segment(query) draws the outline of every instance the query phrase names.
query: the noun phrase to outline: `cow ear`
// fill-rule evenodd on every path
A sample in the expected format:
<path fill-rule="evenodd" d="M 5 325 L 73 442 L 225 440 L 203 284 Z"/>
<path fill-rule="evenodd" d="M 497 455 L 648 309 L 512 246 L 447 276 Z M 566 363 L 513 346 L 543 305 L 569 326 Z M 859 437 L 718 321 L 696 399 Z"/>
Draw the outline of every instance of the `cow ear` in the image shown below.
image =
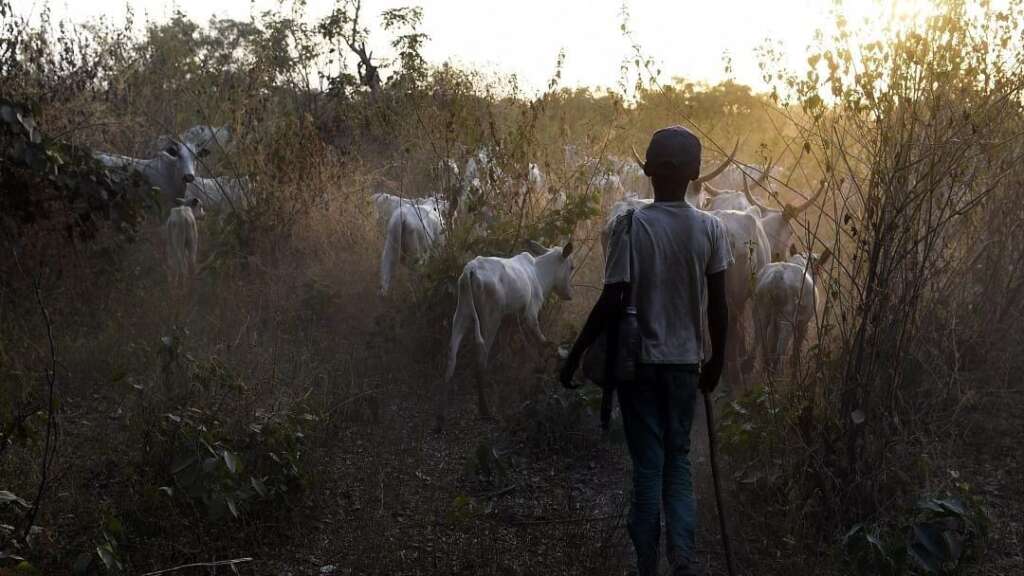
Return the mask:
<path fill-rule="evenodd" d="M 820 255 L 822 256 L 815 257 L 814 267 L 816 273 L 820 272 L 825 266 L 831 258 L 832 254 L 830 248 L 826 248 L 824 252 Z"/>
<path fill-rule="evenodd" d="M 533 255 L 538 256 L 545 254 L 548 250 L 544 246 L 533 240 L 528 240 L 528 249 Z"/>
<path fill-rule="evenodd" d="M 798 253 L 795 243 L 794 244 L 790 244 L 789 249 L 789 256 L 791 257 L 797 255 Z"/>
<path fill-rule="evenodd" d="M 155 146 L 157 150 L 175 157 L 178 155 L 177 144 L 171 137 L 164 135 L 158 137 L 155 143 Z"/>
<path fill-rule="evenodd" d="M 572 241 L 570 241 L 562 248 L 562 254 L 563 258 L 567 258 L 571 256 L 573 252 L 574 248 Z"/>
<path fill-rule="evenodd" d="M 188 203 L 186 199 L 180 197 L 176 197 L 174 200 L 177 205 L 182 206 L 186 205 Z"/>

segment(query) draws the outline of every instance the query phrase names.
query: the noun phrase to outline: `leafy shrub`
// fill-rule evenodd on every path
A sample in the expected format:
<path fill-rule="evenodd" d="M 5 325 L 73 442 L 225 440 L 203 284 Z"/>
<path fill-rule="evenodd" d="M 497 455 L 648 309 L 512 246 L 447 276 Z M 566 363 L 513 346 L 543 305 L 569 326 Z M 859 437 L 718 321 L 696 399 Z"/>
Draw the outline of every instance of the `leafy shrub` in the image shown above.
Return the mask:
<path fill-rule="evenodd" d="M 288 496 L 302 488 L 304 427 L 317 420 L 310 414 L 264 414 L 247 428 L 247 437 L 234 448 L 221 425 L 210 413 L 194 408 L 178 414 L 166 413 L 162 432 L 170 444 L 173 456 L 168 474 L 173 483 L 160 489 L 169 496 L 198 503 L 211 521 L 217 522 L 229 517 L 237 518 L 261 503 L 287 501 Z"/>
<path fill-rule="evenodd" d="M 110 219 L 119 233 L 133 234 L 141 216 L 141 179 L 137 173 L 130 177 L 118 178 L 102 168 L 88 150 L 46 136 L 35 120 L 36 107 L 0 98 L 0 213 L 5 216 L 0 225 L 13 229 L 8 231 L 13 237 L 18 235 L 18 227 L 36 225 L 48 222 L 54 230 L 72 239 L 93 239 L 97 234 L 99 221 Z"/>
<path fill-rule="evenodd" d="M 899 532 L 887 532 L 876 526 L 857 524 L 847 532 L 843 540 L 843 547 L 850 562 L 862 573 L 875 573 L 885 576 L 897 576 L 917 570 L 927 574 L 955 574 L 971 556 L 988 533 L 989 519 L 976 498 L 962 499 L 958 497 L 924 497 L 915 505 L 912 522 Z"/>

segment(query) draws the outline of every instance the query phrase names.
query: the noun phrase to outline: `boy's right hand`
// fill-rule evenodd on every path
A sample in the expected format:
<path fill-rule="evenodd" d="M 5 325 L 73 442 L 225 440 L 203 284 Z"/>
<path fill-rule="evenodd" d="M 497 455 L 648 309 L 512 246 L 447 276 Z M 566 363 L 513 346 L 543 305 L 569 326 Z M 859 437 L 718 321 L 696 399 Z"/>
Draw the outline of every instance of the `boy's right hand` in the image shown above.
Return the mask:
<path fill-rule="evenodd" d="M 723 369 L 722 363 L 713 359 L 703 367 L 700 376 L 699 387 L 704 394 L 709 394 L 713 392 L 717 386 L 720 380 Z"/>

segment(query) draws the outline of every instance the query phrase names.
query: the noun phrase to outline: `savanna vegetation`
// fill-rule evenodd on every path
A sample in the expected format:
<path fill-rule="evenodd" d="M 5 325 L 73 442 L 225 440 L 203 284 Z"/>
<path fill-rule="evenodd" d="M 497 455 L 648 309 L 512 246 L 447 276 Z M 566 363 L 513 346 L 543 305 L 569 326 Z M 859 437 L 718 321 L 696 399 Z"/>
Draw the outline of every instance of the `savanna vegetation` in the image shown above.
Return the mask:
<path fill-rule="evenodd" d="M 841 15 L 820 34 L 803 70 L 787 70 L 771 42 L 754 54 L 772 91 L 761 93 L 731 81 L 708 85 L 662 76 L 635 37 L 618 86 L 604 91 L 563 87 L 557 58 L 546 92 L 528 95 L 512 79 L 423 60 L 422 10 L 412 6 L 369 15 L 357 0 L 340 0 L 328 18 L 312 22 L 299 1 L 245 20 L 194 21 L 179 12 L 167 21 L 69 23 L 43 16 L 32 24 L 0 0 L 0 572 L 7 574 L 146 574 L 173 567 L 182 572 L 285 574 L 622 574 L 630 559 L 624 525 L 628 470 L 620 427 L 598 428 L 599 389 L 562 390 L 556 381 L 556 350 L 538 347 L 513 323 L 505 328 L 490 378 L 499 419 L 479 421 L 469 371 L 460 369 L 447 430 L 434 433 L 431 408 L 442 376 L 457 274 L 473 254 L 514 255 L 531 239 L 546 245 L 577 244 L 574 300 L 549 300 L 541 320 L 549 340 L 571 343 L 602 281 L 600 233 L 612 201 L 596 183 L 623 170 L 654 129 L 679 122 L 703 136 L 706 165 L 717 165 L 739 140 L 738 160 L 780 167 L 764 203 L 797 202 L 825 184 L 823 200 L 790 221 L 802 247 L 832 256 L 818 278 L 820 302 L 807 345 L 786 370 L 768 371 L 756 363 L 742 385 L 723 386 L 715 397 L 730 525 L 743 574 L 1012 574 L 1024 572 L 1024 467 L 1021 463 L 1024 350 L 1024 207 L 1024 2 L 937 0 L 935 14 L 910 26 L 857 28 Z M 163 207 L 138 172 L 103 166 L 94 151 L 151 158 L 158 138 L 198 125 L 227 126 L 232 137 L 199 162 L 203 175 L 247 177 L 246 203 L 200 220 L 200 271 L 185 290 L 168 283 Z M 452 158 L 458 166 L 483 147 L 506 177 L 445 222 L 446 241 L 414 271 L 403 270 L 390 298 L 377 296 L 382 235 L 369 195 L 452 196 L 459 185 L 438 174 L 439 161 Z M 702 478 L 700 552 L 714 573 L 724 573 L 708 480 Z M 369 21 L 379 20 L 394 50 L 387 60 L 368 52 Z M 532 161 L 546 176 L 546 195 L 523 185 Z M 694 436 L 698 474 L 707 474 L 702 431 Z M 485 207 L 493 216 L 482 234 L 479 215 Z M 621 32 L 631 37 L 625 8 Z"/>

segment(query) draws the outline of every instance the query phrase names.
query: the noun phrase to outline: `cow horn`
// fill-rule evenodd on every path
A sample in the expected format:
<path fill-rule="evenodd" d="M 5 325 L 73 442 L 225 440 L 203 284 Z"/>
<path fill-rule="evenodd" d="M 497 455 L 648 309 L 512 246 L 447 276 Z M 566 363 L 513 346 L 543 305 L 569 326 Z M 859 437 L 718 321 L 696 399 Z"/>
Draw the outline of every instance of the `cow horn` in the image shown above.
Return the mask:
<path fill-rule="evenodd" d="M 812 197 L 802 204 L 797 207 L 788 203 L 786 212 L 792 217 L 798 215 L 804 211 L 817 201 L 822 194 L 826 191 L 827 187 L 826 180 L 823 179 L 817 192 Z"/>
<path fill-rule="evenodd" d="M 831 259 L 832 255 L 831 249 L 827 247 L 821 255 L 813 259 L 813 265 L 812 272 L 815 276 L 819 276 L 824 269 L 830 259 Z"/>
<path fill-rule="evenodd" d="M 707 191 L 710 196 L 717 196 L 723 193 L 724 191 L 713 186 L 707 183 L 703 183 L 702 188 Z"/>
<path fill-rule="evenodd" d="M 748 181 L 748 176 L 741 171 L 743 183 L 743 192 L 748 201 L 751 205 L 756 206 L 761 210 L 763 215 L 768 211 L 773 210 L 757 200 L 751 192 Z"/>
<path fill-rule="evenodd" d="M 739 145 L 739 141 L 738 138 L 734 147 L 734 148 L 727 158 L 714 170 L 710 173 L 700 177 L 695 181 L 699 184 L 702 184 L 713 179 L 723 172 L 733 161 Z"/>
<path fill-rule="evenodd" d="M 631 145 L 631 150 L 633 157 L 639 166 L 642 170 L 646 170 L 644 161 L 643 161 L 633 145 Z"/>

